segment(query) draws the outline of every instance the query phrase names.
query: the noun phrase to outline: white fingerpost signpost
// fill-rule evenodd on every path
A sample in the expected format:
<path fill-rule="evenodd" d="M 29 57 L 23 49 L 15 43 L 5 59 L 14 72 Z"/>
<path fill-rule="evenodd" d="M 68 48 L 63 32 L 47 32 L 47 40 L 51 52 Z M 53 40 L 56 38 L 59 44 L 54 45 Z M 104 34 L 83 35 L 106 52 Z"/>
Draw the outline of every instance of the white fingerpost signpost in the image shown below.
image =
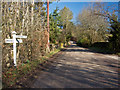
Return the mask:
<path fill-rule="evenodd" d="M 13 39 L 5 39 L 5 43 L 13 43 L 13 56 L 14 62 L 14 66 L 17 66 L 16 57 L 16 43 L 22 43 L 22 40 L 20 39 L 16 39 L 19 38 L 27 38 L 27 36 L 18 35 L 17 36 L 15 31 L 14 30 L 12 33 Z"/>

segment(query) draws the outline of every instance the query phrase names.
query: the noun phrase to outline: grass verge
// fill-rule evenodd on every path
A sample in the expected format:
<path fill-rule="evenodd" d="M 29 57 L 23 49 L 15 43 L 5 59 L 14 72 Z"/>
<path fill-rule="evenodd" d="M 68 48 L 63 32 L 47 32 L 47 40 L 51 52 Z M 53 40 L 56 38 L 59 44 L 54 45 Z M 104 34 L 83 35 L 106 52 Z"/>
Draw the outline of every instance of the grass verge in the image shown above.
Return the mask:
<path fill-rule="evenodd" d="M 3 73 L 2 72 L 3 76 L 2 79 L 3 77 L 2 83 L 3 81 L 3 88 L 6 88 L 11 87 L 17 83 L 17 81 L 18 83 L 20 79 L 26 75 L 34 71 L 36 67 L 37 68 L 40 64 L 43 64 L 48 61 L 46 60 L 51 57 L 53 55 L 60 51 L 60 49 L 54 49 L 56 50 L 52 51 L 39 59 L 39 60 L 30 61 L 28 60 L 26 64 L 21 64 L 16 67 L 12 68 L 10 68 L 7 72 Z"/>

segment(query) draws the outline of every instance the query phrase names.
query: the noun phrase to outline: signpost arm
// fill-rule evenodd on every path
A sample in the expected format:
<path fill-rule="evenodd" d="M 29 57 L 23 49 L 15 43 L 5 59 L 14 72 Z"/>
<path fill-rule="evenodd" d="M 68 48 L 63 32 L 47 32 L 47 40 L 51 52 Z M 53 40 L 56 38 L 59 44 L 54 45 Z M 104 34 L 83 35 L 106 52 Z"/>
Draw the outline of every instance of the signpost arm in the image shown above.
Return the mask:
<path fill-rule="evenodd" d="M 8 43 L 13 43 L 13 54 L 14 66 L 17 66 L 16 57 L 17 56 L 16 49 L 16 43 L 18 43 L 18 44 L 23 42 L 22 41 L 21 39 L 16 39 L 19 38 L 27 38 L 27 36 L 16 35 L 16 32 L 14 30 L 12 33 L 13 39 L 5 39 L 5 42 Z M 17 41 L 18 42 L 16 42 L 16 41 Z"/>

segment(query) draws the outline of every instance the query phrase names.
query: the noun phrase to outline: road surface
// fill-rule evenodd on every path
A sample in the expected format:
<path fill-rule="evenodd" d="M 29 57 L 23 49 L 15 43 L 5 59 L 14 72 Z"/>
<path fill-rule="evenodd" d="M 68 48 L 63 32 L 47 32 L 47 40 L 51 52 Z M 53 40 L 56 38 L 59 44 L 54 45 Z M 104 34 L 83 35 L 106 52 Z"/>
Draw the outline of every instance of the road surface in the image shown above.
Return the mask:
<path fill-rule="evenodd" d="M 56 57 L 52 60 L 53 62 L 48 68 L 48 69 L 42 71 L 33 78 L 35 79 L 31 79 L 31 81 L 26 82 L 29 86 L 27 87 L 34 88 L 118 88 L 118 71 L 120 67 L 118 65 L 120 64 L 118 64 L 120 60 L 119 57 L 111 55 L 107 55 L 93 52 L 85 48 L 79 47 L 75 45 L 71 45 L 71 46 L 64 49 L 61 53 L 56 56 L 53 57 Z"/>

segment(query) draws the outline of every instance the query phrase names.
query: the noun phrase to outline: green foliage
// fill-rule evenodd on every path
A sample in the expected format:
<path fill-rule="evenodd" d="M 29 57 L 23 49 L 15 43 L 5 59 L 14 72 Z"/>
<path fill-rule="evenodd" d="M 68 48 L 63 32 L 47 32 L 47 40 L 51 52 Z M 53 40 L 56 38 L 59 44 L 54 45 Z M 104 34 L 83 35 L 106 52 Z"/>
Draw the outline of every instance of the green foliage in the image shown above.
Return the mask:
<path fill-rule="evenodd" d="M 107 42 L 97 42 L 93 44 L 92 44 L 90 48 L 91 49 L 97 52 L 102 53 L 104 53 L 107 54 L 105 53 L 109 54 L 113 54 L 114 52 L 114 50 L 109 47 L 111 47 L 111 43 Z"/>
<path fill-rule="evenodd" d="M 50 57 L 61 50 L 57 49 L 54 49 L 56 50 L 50 52 L 50 53 L 43 57 L 39 58 L 39 60 L 34 60 L 29 63 L 24 64 L 20 65 L 19 64 L 16 68 L 14 67 L 15 68 L 10 68 L 8 71 L 3 73 L 3 80 L 4 88 L 7 88 L 12 86 L 16 84 L 16 81 L 18 81 L 22 79 L 20 78 L 25 79 L 23 77 L 27 75 L 27 74 L 31 74 L 33 70 L 35 71 L 37 67 L 39 67 L 40 64 L 43 64 L 48 60 L 46 59 Z M 27 61 L 29 61 L 28 59 Z"/>
<path fill-rule="evenodd" d="M 92 5 L 91 5 L 92 7 L 88 7 L 84 9 L 83 10 L 81 13 L 80 12 L 77 18 L 78 24 L 77 23 L 76 28 L 74 32 L 73 33 L 74 37 L 77 38 L 78 43 L 79 43 L 84 46 L 86 47 L 87 45 L 87 47 L 92 45 L 93 43 L 98 42 L 106 42 L 107 40 L 107 35 L 109 35 L 108 29 L 109 25 L 109 23 L 105 17 L 100 15 L 97 15 L 96 12 L 98 12 L 103 9 L 99 9 L 103 7 L 97 3 L 98 4 Z M 92 8 L 93 6 L 95 8 Z"/>
<path fill-rule="evenodd" d="M 114 51 L 110 50 L 109 47 L 105 48 L 106 47 L 89 47 L 89 49 L 93 51 L 98 53 L 109 54 L 114 54 Z"/>
<path fill-rule="evenodd" d="M 56 8 L 53 13 L 50 14 L 50 42 L 55 44 L 58 43 L 56 44 L 64 43 L 68 42 L 72 36 L 72 31 L 75 27 L 73 23 L 69 21 L 71 20 L 73 16 L 72 17 L 72 13 L 69 9 L 69 8 L 64 7 L 63 9 L 59 11 L 59 10 L 60 9 Z"/>
<path fill-rule="evenodd" d="M 119 52 L 120 52 L 120 23 L 118 22 L 111 21 L 110 24 L 111 22 L 111 29 L 110 27 L 111 32 L 109 33 L 113 36 L 109 37 L 109 41 L 111 45 L 110 48 L 114 50 L 116 53 Z"/>
<path fill-rule="evenodd" d="M 67 24 L 69 23 L 69 19 L 70 21 L 73 17 L 73 14 L 71 10 L 70 12 L 70 9 L 66 7 L 65 6 L 62 10 L 61 9 L 59 13 L 61 17 L 61 22 L 63 26 L 64 29 L 67 28 Z"/>
<path fill-rule="evenodd" d="M 14 83 L 9 84 L 12 80 L 13 81 L 15 82 L 13 77 L 20 74 L 21 75 L 20 77 L 22 77 L 23 74 L 24 76 L 24 72 L 22 72 L 23 68 L 26 67 L 28 68 L 23 71 L 28 72 L 31 70 L 29 69 L 34 66 L 33 61 L 35 60 L 39 62 L 41 61 L 41 62 L 43 61 L 38 59 L 46 54 L 46 49 L 47 39 L 46 26 L 45 9 L 43 5 L 44 4 L 43 2 L 39 2 L 34 4 L 30 2 L 24 2 L 24 6 L 23 7 L 23 2 L 2 2 L 1 6 L 2 8 L 2 42 L 3 42 L 2 46 L 3 50 L 2 51 L 3 55 L 2 62 L 3 76 L 5 75 L 5 77 L 3 77 L 3 81 L 5 83 L 9 86 Z M 28 39 L 24 39 L 22 44 L 17 45 L 17 65 L 22 67 L 20 68 L 22 69 L 16 69 L 21 71 L 18 73 L 11 73 L 13 74 L 7 73 L 7 72 L 12 69 L 14 69 L 13 60 L 13 49 L 12 44 L 6 44 L 5 41 L 6 38 L 12 39 L 11 31 L 15 30 L 19 36 L 19 34 L 26 35 Z M 32 64 L 31 67 L 29 65 L 27 64 Z M 34 64 L 37 65 L 39 64 Z"/>
<path fill-rule="evenodd" d="M 117 54 L 120 58 L 120 53 L 118 53 Z"/>
<path fill-rule="evenodd" d="M 57 7 L 51 15 L 50 13 L 50 42 L 53 43 L 59 42 L 59 37 L 61 33 L 60 28 L 60 19 L 61 19 L 58 13 L 58 9 Z"/>
<path fill-rule="evenodd" d="M 61 20 L 60 24 L 61 24 L 63 29 L 63 33 L 64 39 L 63 38 L 64 43 L 68 43 L 68 42 L 72 36 L 72 30 L 74 26 L 75 25 L 71 22 L 69 21 L 73 18 L 73 14 L 71 10 L 70 12 L 70 9 L 66 7 L 65 6 L 62 10 L 61 9 L 59 13 L 61 17 L 61 18 L 60 22 Z"/>
<path fill-rule="evenodd" d="M 31 61 L 27 60 L 27 64 L 28 63 Z"/>
<path fill-rule="evenodd" d="M 87 37 L 83 37 L 85 38 L 80 39 L 77 41 L 77 45 L 84 47 L 89 47 L 90 46 L 90 42 L 88 38 Z"/>

